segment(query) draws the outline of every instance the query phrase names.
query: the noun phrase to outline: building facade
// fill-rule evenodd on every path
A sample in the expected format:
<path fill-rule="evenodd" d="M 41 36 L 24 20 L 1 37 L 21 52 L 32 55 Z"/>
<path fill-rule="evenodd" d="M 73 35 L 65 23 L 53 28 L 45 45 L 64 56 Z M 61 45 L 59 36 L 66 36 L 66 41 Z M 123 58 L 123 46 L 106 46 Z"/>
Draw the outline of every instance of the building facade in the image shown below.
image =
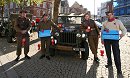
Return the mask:
<path fill-rule="evenodd" d="M 115 16 L 125 16 L 130 15 L 130 0 L 115 0 L 115 4 L 114 11 Z"/>
<path fill-rule="evenodd" d="M 87 8 L 85 8 L 77 2 L 75 2 L 70 8 L 70 13 L 81 14 L 83 14 L 87 12 Z"/>
<path fill-rule="evenodd" d="M 97 12 L 99 13 L 97 13 L 100 18 L 100 19 L 102 22 L 106 20 L 107 19 L 106 16 L 105 12 L 110 11 L 114 10 L 113 9 L 113 7 L 111 1 L 106 1 L 108 2 L 101 3 L 101 7 L 99 8 Z"/>
<path fill-rule="evenodd" d="M 54 0 L 44 0 L 42 3 L 38 4 L 37 4 L 34 2 L 32 2 L 32 4 L 23 8 L 26 10 L 28 11 L 26 12 L 33 14 L 34 18 L 36 17 L 40 17 L 45 13 L 52 15 L 53 5 L 54 1 L 53 3 Z M 19 6 L 15 3 L 10 2 L 12 3 L 9 4 L 4 6 L 4 17 L 9 17 L 10 13 L 20 13 L 18 12 L 22 9 L 19 7 L 17 7 Z M 1 13 L 0 16 L 1 18 Z M 1 8 L 0 10 L 1 12 Z"/>
<path fill-rule="evenodd" d="M 105 13 L 107 10 L 107 2 L 103 2 L 105 3 L 101 3 L 100 13 L 99 17 L 100 15 L 100 20 L 103 21 L 107 20 L 106 19 L 106 14 Z"/>
<path fill-rule="evenodd" d="M 61 2 L 59 6 L 59 14 L 69 14 L 69 5 L 68 0 L 61 0 Z"/>
<path fill-rule="evenodd" d="M 115 0 L 114 5 L 114 15 L 118 17 L 123 23 L 126 27 L 130 27 L 130 0 Z"/>

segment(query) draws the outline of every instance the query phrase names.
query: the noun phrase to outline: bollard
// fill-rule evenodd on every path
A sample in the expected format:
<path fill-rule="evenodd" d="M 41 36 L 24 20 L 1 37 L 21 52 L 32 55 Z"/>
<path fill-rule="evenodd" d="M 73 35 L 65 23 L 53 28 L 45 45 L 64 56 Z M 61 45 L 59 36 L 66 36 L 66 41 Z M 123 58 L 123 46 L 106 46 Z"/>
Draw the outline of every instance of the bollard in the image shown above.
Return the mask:
<path fill-rule="evenodd" d="M 52 45 L 56 44 L 55 43 L 54 39 L 51 40 Z"/>
<path fill-rule="evenodd" d="M 100 55 L 103 56 L 104 56 L 104 50 L 100 50 Z"/>
<path fill-rule="evenodd" d="M 38 44 L 38 50 L 40 50 L 41 46 L 41 44 Z"/>

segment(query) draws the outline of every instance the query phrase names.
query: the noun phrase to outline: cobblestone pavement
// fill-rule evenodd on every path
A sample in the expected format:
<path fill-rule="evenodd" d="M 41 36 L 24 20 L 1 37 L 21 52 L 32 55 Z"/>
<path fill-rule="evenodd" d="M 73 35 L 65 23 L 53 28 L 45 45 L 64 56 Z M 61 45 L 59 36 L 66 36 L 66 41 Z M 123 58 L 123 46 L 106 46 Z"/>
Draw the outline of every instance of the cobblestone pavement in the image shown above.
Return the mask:
<path fill-rule="evenodd" d="M 94 63 L 93 60 L 93 55 L 90 51 L 90 55 L 88 60 L 86 61 L 80 59 L 78 55 L 77 55 L 73 52 L 57 52 L 55 57 L 52 57 L 50 61 L 45 58 L 44 58 L 41 60 L 39 60 L 40 52 L 37 46 L 39 42 L 39 39 L 37 39 L 36 33 L 34 33 L 31 38 L 30 49 L 29 56 L 31 56 L 31 58 L 30 60 L 26 60 L 25 61 L 24 56 L 23 52 L 18 63 L 13 61 L 16 57 L 15 53 L 16 51 L 16 43 L 11 43 L 11 44 L 6 42 L 5 38 L 0 38 L 0 78 L 123 78 L 118 76 L 117 75 L 117 74 L 114 62 L 113 63 L 113 68 L 108 68 L 110 69 L 105 68 L 106 61 L 106 56 L 104 53 L 104 56 L 100 56 L 100 50 L 104 50 L 104 48 L 100 43 L 99 46 L 98 51 L 98 55 L 100 59 L 100 63 L 98 64 Z M 130 38 L 130 33 L 127 34 L 127 35 L 120 40 L 121 59 L 122 65 L 122 70 L 124 78 L 130 78 Z M 113 59 L 113 56 L 112 57 Z"/>

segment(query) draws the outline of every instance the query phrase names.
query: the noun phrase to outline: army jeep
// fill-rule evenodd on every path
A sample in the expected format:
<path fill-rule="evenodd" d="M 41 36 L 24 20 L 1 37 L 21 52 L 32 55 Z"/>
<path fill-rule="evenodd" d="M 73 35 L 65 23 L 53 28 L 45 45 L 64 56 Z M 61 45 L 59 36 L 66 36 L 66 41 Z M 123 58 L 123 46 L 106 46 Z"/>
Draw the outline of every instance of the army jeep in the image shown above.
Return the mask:
<path fill-rule="evenodd" d="M 13 13 L 12 15 L 11 13 L 6 27 L 5 32 L 6 38 L 8 43 L 10 43 L 14 41 L 16 41 L 16 32 L 14 28 L 15 23 L 16 19 L 17 17 L 18 19 L 19 14 L 17 13 Z M 27 16 L 31 21 L 32 17 L 32 14 L 27 14 Z"/>
<path fill-rule="evenodd" d="M 53 37 L 51 37 L 51 42 L 50 51 L 51 49 L 50 53 L 52 57 L 53 55 L 54 57 L 55 53 L 56 50 L 73 51 L 77 53 L 81 53 L 81 58 L 85 58 L 87 59 L 89 55 L 89 51 L 88 48 L 86 53 L 85 49 L 86 51 L 85 47 L 84 47 L 80 44 L 84 42 L 81 41 L 84 39 L 86 39 L 87 35 L 87 34 L 80 30 L 80 26 L 83 19 L 83 16 L 81 15 L 72 15 L 74 16 L 62 15 L 64 16 L 60 15 L 62 16 L 58 16 L 58 27 L 59 27 L 61 31 L 60 32 L 56 31 L 53 31 Z"/>
<path fill-rule="evenodd" d="M 7 31 L 5 31 L 8 24 L 8 21 L 4 21 L 6 20 L 0 22 L 0 37 L 4 37 L 5 36 L 5 32 Z"/>

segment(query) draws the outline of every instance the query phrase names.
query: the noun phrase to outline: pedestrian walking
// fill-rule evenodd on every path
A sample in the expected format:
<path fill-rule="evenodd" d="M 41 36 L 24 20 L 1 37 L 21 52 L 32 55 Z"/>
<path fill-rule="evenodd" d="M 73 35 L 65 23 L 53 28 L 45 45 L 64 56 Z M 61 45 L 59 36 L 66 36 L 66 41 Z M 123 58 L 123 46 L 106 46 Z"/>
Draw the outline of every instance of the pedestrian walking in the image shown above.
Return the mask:
<path fill-rule="evenodd" d="M 30 30 L 31 26 L 31 24 L 29 18 L 26 17 L 26 13 L 28 13 L 24 10 L 21 10 L 19 14 L 19 16 L 16 20 L 15 25 L 14 27 L 17 33 L 17 53 L 16 51 L 17 59 L 16 57 L 15 61 L 18 61 L 20 57 L 21 53 L 22 43 L 24 43 L 24 50 L 25 58 L 30 59 L 32 59 L 28 56 L 29 48 L 29 44 L 30 38 L 29 40 L 29 35 L 28 31 Z"/>
<path fill-rule="evenodd" d="M 99 63 L 99 59 L 97 55 L 98 41 L 100 36 L 100 32 L 97 26 L 94 21 L 95 20 L 90 19 L 90 17 L 91 17 L 89 13 L 86 13 L 84 16 L 84 20 L 82 24 L 81 29 L 83 29 L 86 33 L 87 31 L 88 41 L 89 45 L 91 50 L 94 55 L 94 61 L 98 63 Z"/>
<path fill-rule="evenodd" d="M 112 36 L 109 37 L 111 38 L 106 39 L 108 38 L 104 39 L 103 38 L 102 36 L 102 43 L 104 44 L 106 52 L 107 58 L 107 65 L 104 66 L 107 68 L 112 66 L 111 51 L 111 47 L 113 52 L 115 64 L 117 69 L 117 73 L 120 74 L 122 73 L 121 68 L 120 52 L 119 45 L 119 39 L 114 39 L 115 38 Z M 109 20 L 106 20 L 103 24 L 103 26 L 101 30 L 102 32 L 105 31 L 108 33 L 111 33 L 109 32 L 113 30 L 116 31 L 120 31 L 121 29 L 122 33 L 116 36 L 120 36 L 121 39 L 124 35 L 125 35 L 127 31 L 123 24 L 120 20 L 116 19 L 115 18 L 113 14 L 113 12 L 108 11 L 107 13 L 106 11 L 106 15 L 108 19 Z M 103 37 L 103 33 L 101 34 Z M 113 38 L 113 39 L 109 39 L 112 38 Z"/>

